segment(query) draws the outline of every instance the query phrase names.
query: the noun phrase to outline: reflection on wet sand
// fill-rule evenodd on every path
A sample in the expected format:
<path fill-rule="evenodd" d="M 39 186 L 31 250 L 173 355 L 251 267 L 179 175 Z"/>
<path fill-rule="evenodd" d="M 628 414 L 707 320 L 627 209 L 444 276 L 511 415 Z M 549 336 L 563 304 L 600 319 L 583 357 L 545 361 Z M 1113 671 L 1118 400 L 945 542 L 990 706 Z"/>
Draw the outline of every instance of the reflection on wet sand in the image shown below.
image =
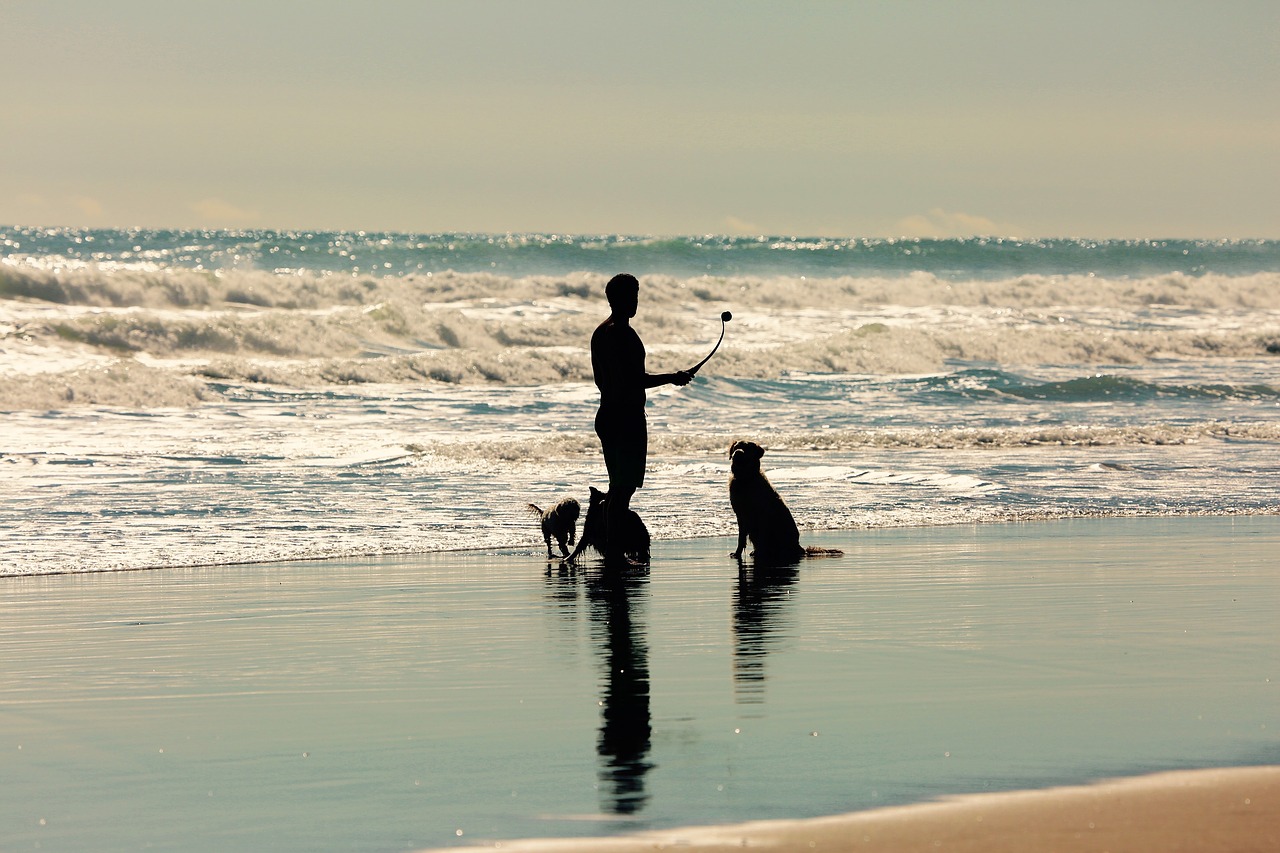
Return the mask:
<path fill-rule="evenodd" d="M 615 815 L 633 815 L 639 813 L 648 801 L 644 778 L 653 765 L 648 759 L 651 743 L 649 655 L 644 626 L 636 614 L 647 593 L 648 569 L 639 567 L 620 572 L 547 572 L 551 595 L 564 605 L 574 601 L 578 582 L 585 584 L 589 604 L 593 638 L 604 664 L 600 701 L 602 719 L 597 745 L 602 810 Z"/>
<path fill-rule="evenodd" d="M 735 689 L 735 701 L 739 704 L 760 704 L 764 702 L 765 660 L 771 648 L 777 644 L 792 590 L 798 578 L 798 568 L 794 566 L 741 568 L 733 598 L 733 674 Z"/>
<path fill-rule="evenodd" d="M 645 776 L 653 765 L 647 761 L 651 734 L 648 648 L 642 624 L 635 618 L 634 607 L 646 591 L 647 568 L 625 573 L 607 572 L 589 582 L 588 592 L 596 635 L 601 640 L 606 669 L 601 695 L 602 721 L 597 749 L 601 762 L 600 774 L 605 808 L 616 814 L 635 814 L 643 808 L 648 798 L 645 788 Z"/>

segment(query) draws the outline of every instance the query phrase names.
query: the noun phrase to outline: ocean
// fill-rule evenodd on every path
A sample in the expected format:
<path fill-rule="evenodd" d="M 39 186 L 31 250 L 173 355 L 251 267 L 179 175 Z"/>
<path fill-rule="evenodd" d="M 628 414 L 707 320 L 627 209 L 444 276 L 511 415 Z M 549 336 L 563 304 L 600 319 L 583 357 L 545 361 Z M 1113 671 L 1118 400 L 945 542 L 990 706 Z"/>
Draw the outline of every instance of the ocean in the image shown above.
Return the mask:
<path fill-rule="evenodd" d="M 592 421 L 598 395 L 592 381 L 587 340 L 608 311 L 602 286 L 614 272 L 631 271 L 643 282 L 635 326 L 646 343 L 651 373 L 690 367 L 721 335 L 720 313 L 732 311 L 721 348 L 690 386 L 649 392 L 650 475 L 633 502 L 657 540 L 732 535 L 726 448 L 739 437 L 765 445 L 764 467 L 806 532 L 1084 517 L 1276 514 L 1280 454 L 1280 242 L 1159 240 L 880 240 L 783 237 L 658 237 L 269 231 L 0 229 L 0 575 L 29 575 L 501 548 L 543 551 L 537 522 L 526 509 L 607 486 Z"/>

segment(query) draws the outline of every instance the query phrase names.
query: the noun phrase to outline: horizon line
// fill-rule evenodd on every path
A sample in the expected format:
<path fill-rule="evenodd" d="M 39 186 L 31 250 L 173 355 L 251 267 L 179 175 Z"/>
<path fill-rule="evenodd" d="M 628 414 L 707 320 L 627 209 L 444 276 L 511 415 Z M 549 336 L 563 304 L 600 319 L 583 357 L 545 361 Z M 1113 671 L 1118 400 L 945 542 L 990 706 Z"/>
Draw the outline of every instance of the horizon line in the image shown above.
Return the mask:
<path fill-rule="evenodd" d="M 396 235 L 426 237 L 541 237 L 571 239 L 590 238 L 606 238 L 632 240 L 713 239 L 756 241 L 783 240 L 868 241 L 901 242 L 981 240 L 1024 243 L 1067 241 L 1072 242 L 1129 243 L 1206 242 L 1229 243 L 1257 242 L 1263 243 L 1280 241 L 1280 237 L 1246 236 L 1101 236 L 1057 234 L 1028 236 L 979 232 L 945 235 L 875 234 L 832 234 L 789 232 L 775 233 L 737 233 L 708 231 L 670 232 L 582 231 L 560 229 L 544 230 L 421 230 L 362 228 L 310 228 L 254 226 L 100 226 L 2 223 L 0 230 L 34 230 L 48 232 L 203 232 L 223 234 L 259 233 L 296 234 Z"/>

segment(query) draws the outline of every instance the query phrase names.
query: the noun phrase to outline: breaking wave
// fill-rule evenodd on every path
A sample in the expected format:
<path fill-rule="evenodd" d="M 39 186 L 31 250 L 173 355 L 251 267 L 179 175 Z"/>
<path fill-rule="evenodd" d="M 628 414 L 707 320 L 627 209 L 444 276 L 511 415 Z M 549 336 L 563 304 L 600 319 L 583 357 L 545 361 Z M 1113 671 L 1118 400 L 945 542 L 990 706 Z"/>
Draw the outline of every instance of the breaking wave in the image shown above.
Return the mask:
<path fill-rule="evenodd" d="M 422 383 L 523 385 L 590 380 L 586 340 L 606 311 L 602 274 L 509 276 L 451 272 L 376 277 L 334 273 L 271 273 L 259 270 L 125 269 L 91 265 L 56 268 L 10 259 L 0 266 L 0 408 L 41 408 L 62 394 L 64 404 L 149 398 L 144 388 L 125 392 L 120 383 L 155 383 L 157 404 L 204 400 L 210 382 L 245 382 L 305 386 L 362 383 Z M 995 280 L 948 280 L 930 272 L 897 277 L 645 277 L 645 301 L 636 323 L 649 347 L 653 370 L 675 369 L 697 360 L 719 334 L 718 313 L 732 309 L 735 318 L 713 368 L 719 376 L 770 379 L 792 373 L 912 374 L 944 372 L 950 363 L 1130 365 L 1171 358 L 1266 358 L 1280 352 L 1280 272 L 1235 276 L 1177 273 L 1138 279 L 1037 275 Z M 1088 394 L 1079 382 L 1054 389 L 988 389 L 1005 394 Z M 53 392 L 23 377 L 57 376 Z M 1135 386 L 1109 390 L 1126 398 L 1147 393 Z M 135 360 L 148 369 L 122 369 L 122 360 Z"/>
<path fill-rule="evenodd" d="M 398 275 L 301 270 L 203 269 L 122 266 L 108 263 L 52 264 L 46 259 L 8 257 L 0 265 L 0 296 L 90 307 L 217 308 L 230 306 L 303 310 L 367 306 L 379 303 L 438 304 L 484 300 L 517 304 L 565 297 L 601 304 L 608 273 L 586 272 L 517 276 L 448 270 Z M 1180 307 L 1187 309 L 1280 309 L 1280 272 L 1266 270 L 1240 275 L 1176 271 L 1140 277 L 1106 277 L 1090 272 L 1071 274 L 1026 273 L 1002 278 L 957 278 L 933 271 L 915 270 L 894 274 L 808 276 L 800 275 L 644 275 L 646 303 L 728 303 L 754 308 L 853 308 L 885 304 L 912 306 L 930 305 L 993 306 L 1020 309 L 1078 305 L 1106 308 Z"/>

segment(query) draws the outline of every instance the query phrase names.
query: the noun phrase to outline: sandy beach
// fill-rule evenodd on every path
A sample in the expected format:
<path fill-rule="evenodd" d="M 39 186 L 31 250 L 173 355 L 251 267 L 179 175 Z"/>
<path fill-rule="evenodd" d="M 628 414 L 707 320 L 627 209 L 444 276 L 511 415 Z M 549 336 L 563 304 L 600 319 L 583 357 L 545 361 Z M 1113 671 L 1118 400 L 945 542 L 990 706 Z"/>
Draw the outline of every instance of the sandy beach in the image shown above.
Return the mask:
<path fill-rule="evenodd" d="M 1105 782 L 1093 785 L 953 798 L 949 800 L 804 821 L 769 821 L 718 827 L 685 828 L 625 837 L 578 839 L 545 839 L 495 843 L 492 847 L 519 853 L 639 853 L 652 850 L 691 849 L 713 853 L 747 848 L 793 853 L 815 850 L 846 850 L 915 853 L 943 850 L 955 853 L 1002 853 L 1006 851 L 1054 851 L 1058 853 L 1152 853 L 1157 850 L 1190 853 L 1244 853 L 1280 850 L 1280 766 L 1172 772 Z"/>

